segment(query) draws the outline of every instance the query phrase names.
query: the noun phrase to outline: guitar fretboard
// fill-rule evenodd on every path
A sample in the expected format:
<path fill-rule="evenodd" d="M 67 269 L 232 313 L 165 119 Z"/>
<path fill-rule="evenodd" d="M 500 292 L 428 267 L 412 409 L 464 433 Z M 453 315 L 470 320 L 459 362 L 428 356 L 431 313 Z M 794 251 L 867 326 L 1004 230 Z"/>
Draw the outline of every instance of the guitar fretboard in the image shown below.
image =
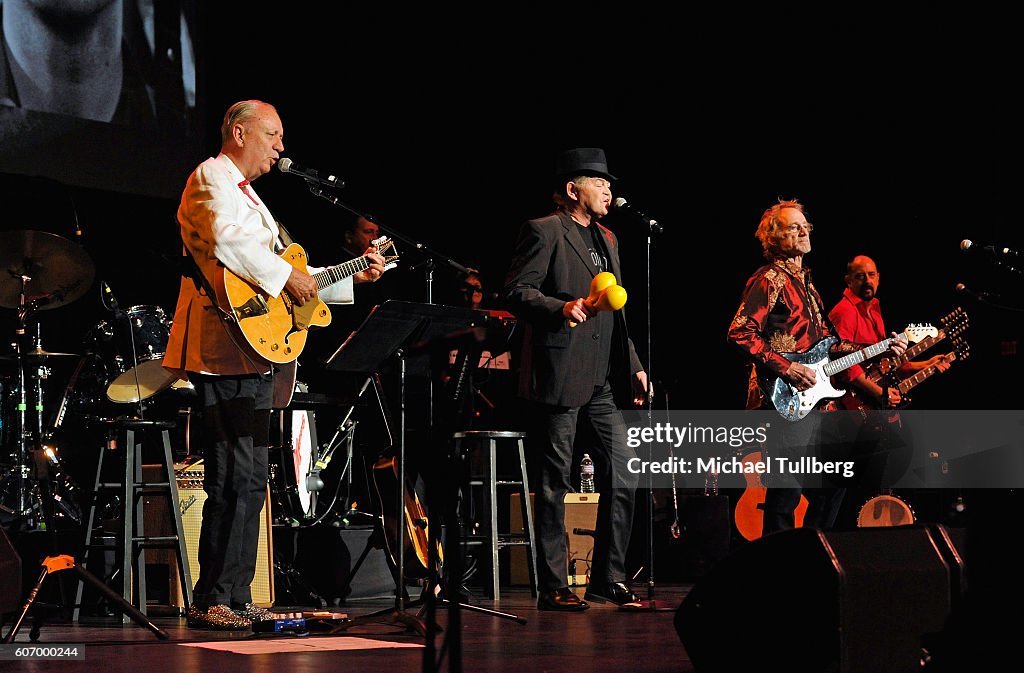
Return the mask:
<path fill-rule="evenodd" d="M 370 259 L 364 256 L 330 267 L 311 275 L 317 282 L 318 290 L 322 290 L 329 286 L 368 268 Z"/>
<path fill-rule="evenodd" d="M 913 359 L 939 342 L 943 340 L 946 336 L 944 330 L 940 329 L 937 335 L 933 337 L 927 337 L 921 341 L 908 347 L 902 357 L 892 356 L 883 359 L 879 362 L 879 366 L 872 368 L 867 377 L 875 382 L 879 382 L 883 375 L 900 367 L 907 362 Z"/>
<path fill-rule="evenodd" d="M 864 361 L 880 354 L 889 348 L 893 339 L 889 338 L 882 341 L 832 361 L 826 363 L 823 367 L 823 371 L 830 377 Z"/>
<path fill-rule="evenodd" d="M 910 376 L 900 381 L 897 387 L 902 395 L 904 395 L 913 388 L 938 372 L 938 368 L 934 365 L 925 368 Z M 952 352 L 947 357 L 947 362 L 951 363 L 957 359 L 957 352 Z"/>
<path fill-rule="evenodd" d="M 946 337 L 945 331 L 941 328 L 935 337 L 928 337 L 917 343 L 907 348 L 902 357 L 898 358 L 893 358 L 895 364 L 900 365 L 913 359 Z"/>

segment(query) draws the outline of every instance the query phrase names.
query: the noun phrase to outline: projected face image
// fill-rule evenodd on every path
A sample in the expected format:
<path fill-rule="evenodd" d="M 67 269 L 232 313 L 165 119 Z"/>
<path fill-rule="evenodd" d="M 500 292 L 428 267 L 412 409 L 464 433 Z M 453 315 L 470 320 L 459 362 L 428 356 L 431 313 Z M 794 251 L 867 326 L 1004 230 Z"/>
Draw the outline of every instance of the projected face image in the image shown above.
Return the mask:
<path fill-rule="evenodd" d="M 182 134 L 190 132 L 195 105 L 196 79 L 192 38 L 185 11 L 166 13 L 156 11 L 165 0 L 89 0 L 71 3 L 58 0 L 3 0 L 0 39 L 0 105 L 32 111 L 72 116 L 82 119 Z"/>

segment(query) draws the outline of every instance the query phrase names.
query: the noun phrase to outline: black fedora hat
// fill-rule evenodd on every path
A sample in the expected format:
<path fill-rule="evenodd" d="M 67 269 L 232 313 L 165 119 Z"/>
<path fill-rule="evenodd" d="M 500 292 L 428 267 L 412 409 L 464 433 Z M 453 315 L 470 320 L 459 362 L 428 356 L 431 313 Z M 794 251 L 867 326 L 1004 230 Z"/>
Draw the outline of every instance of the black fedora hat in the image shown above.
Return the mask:
<path fill-rule="evenodd" d="M 616 177 L 609 173 L 604 150 L 600 148 L 574 148 L 560 153 L 556 160 L 555 175 L 556 179 L 569 178 L 581 175 L 594 176 L 616 181 Z"/>

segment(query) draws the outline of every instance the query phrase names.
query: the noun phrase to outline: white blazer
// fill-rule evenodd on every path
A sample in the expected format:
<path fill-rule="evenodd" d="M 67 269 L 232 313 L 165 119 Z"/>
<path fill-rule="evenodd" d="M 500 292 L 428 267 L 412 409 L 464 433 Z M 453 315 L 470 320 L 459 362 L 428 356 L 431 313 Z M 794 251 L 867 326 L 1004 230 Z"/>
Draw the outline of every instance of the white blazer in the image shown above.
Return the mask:
<path fill-rule="evenodd" d="M 221 277 L 220 265 L 275 297 L 282 291 L 293 267 L 276 253 L 280 250 L 279 228 L 271 213 L 249 184 L 247 194 L 239 185 L 245 177 L 226 155 L 222 154 L 201 163 L 188 179 L 177 213 L 183 242 L 211 287 L 215 287 Z M 163 363 L 165 367 L 181 377 L 187 371 L 226 375 L 269 372 L 270 365 L 245 345 L 244 338 L 236 331 L 230 334 L 209 297 L 199 292 L 190 278 L 183 277 Z M 320 292 L 320 300 L 330 303 L 353 304 L 353 279 L 349 277 Z M 311 267 L 307 270 L 313 274 L 320 269 Z"/>

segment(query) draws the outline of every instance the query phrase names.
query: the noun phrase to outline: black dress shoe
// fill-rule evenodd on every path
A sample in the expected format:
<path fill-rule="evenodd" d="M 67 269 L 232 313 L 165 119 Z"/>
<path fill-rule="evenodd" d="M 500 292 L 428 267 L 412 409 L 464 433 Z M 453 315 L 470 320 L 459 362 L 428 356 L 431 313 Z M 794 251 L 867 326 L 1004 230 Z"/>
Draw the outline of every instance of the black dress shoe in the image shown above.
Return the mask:
<path fill-rule="evenodd" d="M 623 582 L 617 582 L 606 585 L 590 584 L 585 594 L 585 600 L 598 603 L 612 603 L 620 606 L 625 604 L 638 602 L 638 598 Z"/>
<path fill-rule="evenodd" d="M 581 600 L 567 587 L 563 587 L 552 592 L 540 592 L 537 605 L 538 610 L 553 611 L 582 611 L 588 609 L 589 605 L 585 602 Z"/>

